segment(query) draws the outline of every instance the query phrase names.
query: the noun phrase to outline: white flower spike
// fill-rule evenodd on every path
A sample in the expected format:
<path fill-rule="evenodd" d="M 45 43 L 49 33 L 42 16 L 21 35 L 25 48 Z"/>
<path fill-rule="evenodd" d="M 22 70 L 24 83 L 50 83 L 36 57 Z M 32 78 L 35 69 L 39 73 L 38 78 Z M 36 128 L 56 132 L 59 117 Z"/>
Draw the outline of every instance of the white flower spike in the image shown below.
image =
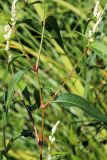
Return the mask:
<path fill-rule="evenodd" d="M 100 0 L 97 0 L 96 3 L 93 13 L 94 17 L 97 17 L 98 11 L 99 13 L 99 8 Z"/>
<path fill-rule="evenodd" d="M 15 26 L 16 22 L 16 4 L 18 0 L 13 0 L 11 10 L 11 14 L 12 18 L 11 16 L 12 25 Z"/>
<path fill-rule="evenodd" d="M 60 122 L 61 121 L 57 121 L 55 125 L 54 125 L 52 129 L 51 134 L 49 137 L 48 151 L 48 156 L 47 160 L 51 160 L 52 159 L 51 156 L 51 148 L 54 142 L 55 142 L 55 138 L 54 135 Z"/>
<path fill-rule="evenodd" d="M 51 144 L 53 144 L 55 140 L 55 137 L 49 136 L 49 140 Z"/>
<path fill-rule="evenodd" d="M 48 155 L 48 159 L 46 160 L 51 160 L 51 155 Z"/>
<path fill-rule="evenodd" d="M 60 122 L 61 121 L 57 121 L 57 123 L 53 126 L 52 131 L 52 135 L 54 135 L 58 126 Z"/>
<path fill-rule="evenodd" d="M 13 0 L 11 10 L 11 23 L 12 21 L 11 26 L 9 24 L 5 25 L 4 30 L 5 31 L 4 38 L 7 42 L 6 41 L 6 45 L 5 49 L 8 53 L 9 47 L 9 41 L 11 38 L 12 33 L 15 27 L 16 21 L 16 4 L 18 0 Z"/>
<path fill-rule="evenodd" d="M 89 43 L 92 43 L 94 40 L 94 35 L 98 28 L 100 23 L 101 23 L 102 19 L 102 17 L 107 7 L 107 2 L 105 6 L 105 7 L 101 13 L 99 9 L 100 1 L 101 0 L 97 0 L 96 3 L 93 13 L 93 14 L 96 19 L 96 20 L 95 24 L 94 24 L 92 29 L 90 31 L 89 29 L 88 35 L 88 39 Z"/>

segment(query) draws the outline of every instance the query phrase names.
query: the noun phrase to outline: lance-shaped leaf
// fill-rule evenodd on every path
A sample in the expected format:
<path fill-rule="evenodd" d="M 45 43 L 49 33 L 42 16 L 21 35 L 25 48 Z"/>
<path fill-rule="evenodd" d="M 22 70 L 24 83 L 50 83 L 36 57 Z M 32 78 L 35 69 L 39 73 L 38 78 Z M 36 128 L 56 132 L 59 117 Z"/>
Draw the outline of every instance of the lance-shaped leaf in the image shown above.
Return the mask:
<path fill-rule="evenodd" d="M 8 91 L 7 99 L 6 104 L 6 106 L 10 106 L 13 95 L 15 87 L 22 78 L 24 74 L 28 71 L 28 69 L 26 70 L 17 72 L 13 77 L 9 84 Z"/>
<path fill-rule="evenodd" d="M 23 24 L 21 23 L 30 24 L 32 21 L 32 19 L 25 19 L 23 20 L 17 21 L 16 25 Z"/>
<path fill-rule="evenodd" d="M 47 31 L 49 31 L 51 35 L 60 47 L 64 50 L 64 47 L 60 32 L 60 30 L 58 26 L 58 24 L 56 18 L 52 16 L 48 16 L 46 19 L 45 23 L 45 27 Z"/>
<path fill-rule="evenodd" d="M 85 112 L 92 117 L 94 117 L 96 119 L 104 122 L 107 123 L 107 119 L 106 116 L 101 113 L 99 109 L 93 106 L 91 106 L 89 102 L 83 98 L 77 95 L 70 93 L 65 93 L 61 95 L 56 99 L 57 100 L 53 102 L 58 103 L 63 107 L 68 108 L 73 107 L 77 107 L 81 109 Z"/>
<path fill-rule="evenodd" d="M 104 59 L 107 60 L 107 46 L 105 45 L 101 42 L 96 41 L 94 42 L 90 45 L 91 48 L 95 53 L 96 54 L 100 56 Z"/>
<path fill-rule="evenodd" d="M 40 3 L 42 3 L 42 1 L 35 1 L 29 4 L 27 5 L 32 5 Z"/>

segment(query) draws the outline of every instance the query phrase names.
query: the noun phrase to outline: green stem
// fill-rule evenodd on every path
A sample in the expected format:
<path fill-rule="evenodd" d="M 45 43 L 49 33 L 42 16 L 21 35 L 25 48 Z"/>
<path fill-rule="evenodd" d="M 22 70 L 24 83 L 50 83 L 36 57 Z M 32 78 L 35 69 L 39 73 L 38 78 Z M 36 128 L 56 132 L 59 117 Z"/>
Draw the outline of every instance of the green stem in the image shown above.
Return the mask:
<path fill-rule="evenodd" d="M 36 66 L 38 69 L 39 65 L 40 57 L 43 43 L 44 36 L 45 26 L 45 0 L 43 0 L 43 13 L 44 11 L 43 18 L 43 26 L 41 38 L 40 46 L 38 54 L 39 54 L 37 59 Z"/>

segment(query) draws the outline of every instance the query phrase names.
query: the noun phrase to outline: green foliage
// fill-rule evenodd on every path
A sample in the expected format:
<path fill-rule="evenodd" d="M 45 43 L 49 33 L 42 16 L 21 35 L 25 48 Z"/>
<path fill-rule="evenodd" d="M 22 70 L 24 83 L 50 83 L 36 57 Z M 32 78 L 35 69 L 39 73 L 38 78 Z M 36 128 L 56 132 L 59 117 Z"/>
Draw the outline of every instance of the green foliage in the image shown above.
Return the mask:
<path fill-rule="evenodd" d="M 22 93 L 28 102 L 30 106 L 31 103 L 30 96 L 30 94 L 28 90 L 27 86 L 26 86 L 23 91 Z"/>
<path fill-rule="evenodd" d="M 65 80 L 77 62 L 79 61 L 85 50 L 87 45 L 87 38 L 88 30 L 93 26 L 93 22 L 90 16 L 92 13 L 91 11 L 94 5 L 92 0 L 88 1 L 58 0 L 45 1 L 45 32 L 43 36 L 43 43 L 40 58 L 39 69 L 38 71 L 40 80 L 38 84 L 37 74 L 33 69 L 38 56 L 38 51 L 42 33 L 43 12 L 43 1 L 35 1 L 31 0 L 26 3 L 24 1 L 18 1 L 17 6 L 17 20 L 16 27 L 10 41 L 10 49 L 8 54 L 11 54 L 12 60 L 8 63 L 8 56 L 4 49 L 5 48 L 4 29 L 4 25 L 10 23 L 11 16 L 10 9 L 11 5 L 10 0 L 5 1 L 0 1 L 0 80 L 0 153 L 1 159 L 16 160 L 20 160 L 39 159 L 39 148 L 37 143 L 34 138 L 34 131 L 32 121 L 40 134 L 42 118 L 40 103 L 40 89 L 43 96 L 43 102 L 47 103 L 55 93 L 58 88 Z M 94 36 L 98 40 L 89 45 L 89 54 L 87 53 L 74 71 L 72 76 L 66 80 L 66 84 L 61 86 L 60 95 L 56 100 L 56 102 L 51 104 L 45 111 L 44 122 L 44 132 L 43 159 L 46 159 L 47 155 L 48 138 L 50 134 L 53 125 L 59 120 L 62 122 L 56 133 L 56 141 L 53 146 L 52 151 L 52 159 L 54 160 L 58 159 L 69 160 L 87 160 L 85 159 L 94 160 L 106 160 L 107 150 L 106 152 L 107 145 L 106 140 L 107 134 L 106 129 L 107 95 L 107 89 L 106 84 L 107 80 L 106 65 L 107 38 L 106 15 L 102 21 L 98 33 Z M 8 150 L 8 155 L 5 149 L 3 129 L 6 129 L 6 146 Z M 101 1 L 101 8 L 105 5 L 106 0 Z M 7 110 L 6 105 L 8 106 L 8 117 L 5 116 Z M 83 95 L 87 100 L 83 99 Z M 68 92 L 70 93 L 63 94 L 63 93 Z M 67 100 L 65 103 L 64 99 Z"/>
<path fill-rule="evenodd" d="M 14 90 L 19 81 L 21 80 L 24 75 L 28 70 L 28 69 L 24 71 L 20 71 L 15 74 L 12 79 L 9 85 L 8 89 L 8 93 L 7 97 L 6 106 L 8 106 L 9 107 L 11 103 L 11 102 L 13 96 Z"/>
<path fill-rule="evenodd" d="M 46 18 L 45 24 L 46 30 L 50 32 L 50 33 L 54 39 L 63 50 L 64 50 L 64 47 L 60 32 L 60 30 L 58 26 L 57 20 L 54 18 L 56 17 L 50 16 Z"/>
<path fill-rule="evenodd" d="M 97 42 L 93 42 L 91 45 L 92 50 L 98 55 L 105 59 L 106 61 L 107 57 L 107 46 L 105 45 L 101 42 L 95 41 Z"/>
<path fill-rule="evenodd" d="M 100 120 L 102 122 L 107 123 L 107 119 L 106 116 L 103 115 L 98 108 L 95 107 L 90 105 L 90 103 L 83 98 L 77 95 L 70 93 L 65 93 L 61 95 L 60 95 L 55 102 L 56 103 L 58 103 L 62 105 L 63 107 L 68 108 L 73 107 L 77 107 L 81 109 L 85 112 L 92 117 L 93 117 L 98 120 Z"/>
<path fill-rule="evenodd" d="M 34 92 L 34 98 L 38 108 L 40 107 L 40 95 L 39 90 L 35 89 Z"/>

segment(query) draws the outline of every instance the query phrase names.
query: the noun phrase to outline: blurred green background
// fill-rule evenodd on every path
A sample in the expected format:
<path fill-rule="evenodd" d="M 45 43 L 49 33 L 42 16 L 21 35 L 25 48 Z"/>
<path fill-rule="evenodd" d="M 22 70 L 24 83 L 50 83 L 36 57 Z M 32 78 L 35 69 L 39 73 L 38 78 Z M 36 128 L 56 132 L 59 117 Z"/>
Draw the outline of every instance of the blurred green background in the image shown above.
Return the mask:
<path fill-rule="evenodd" d="M 90 0 L 45 0 L 45 7 L 46 17 L 50 15 L 55 16 L 58 22 L 66 53 L 65 53 L 52 38 L 48 32 L 45 32 L 40 63 L 40 69 L 39 71 L 41 84 L 42 84 L 44 99 L 46 102 L 48 99 L 63 81 L 71 70 L 76 62 L 78 61 L 83 53 L 84 45 L 81 35 L 77 32 L 83 33 L 85 25 L 91 13 L 96 1 Z M 107 134 L 106 130 L 85 114 L 85 116 L 81 110 L 73 108 L 72 110 L 66 110 L 55 104 L 53 104 L 45 112 L 44 146 L 43 154 L 44 160 L 47 159 L 48 137 L 50 135 L 52 126 L 59 120 L 61 121 L 56 133 L 56 141 L 52 148 L 53 160 L 106 160 L 107 152 L 107 146 L 106 142 Z M 16 35 L 13 35 L 10 44 L 10 52 L 13 57 L 23 54 L 23 47 L 29 57 L 29 61 L 26 57 L 17 58 L 13 63 L 12 66 L 15 73 L 26 68 L 31 67 L 35 64 L 38 54 L 42 29 L 43 13 L 43 8 L 42 4 L 36 4 L 29 6 L 25 6 L 24 0 L 19 0 L 17 4 L 17 21 L 21 21 L 27 19 L 31 19 L 29 22 L 17 25 L 17 30 Z M 84 97 L 92 104 L 100 108 L 101 112 L 107 113 L 107 98 L 106 100 L 107 92 L 107 74 L 106 67 L 101 67 L 107 65 L 106 61 L 92 53 L 91 55 L 85 57 L 76 69 L 71 80 L 67 81 L 66 85 L 62 88 L 61 92 L 72 92 Z M 8 22 L 11 17 L 10 13 L 12 0 L 5 0 L 7 1 L 0 0 L 0 150 L 4 150 L 3 141 L 3 135 L 2 131 L 3 125 L 3 96 L 11 80 L 12 76 L 11 70 L 10 68 L 4 83 L 3 82 L 3 77 L 8 64 L 7 61 L 8 59 L 6 51 L 5 53 L 4 27 Z M 9 111 L 8 123 L 6 129 L 6 142 L 8 143 L 9 139 L 17 136 L 21 133 L 23 129 L 30 130 L 32 129 L 30 120 L 26 110 L 20 103 L 16 103 Z M 9 152 L 9 160 L 30 160 L 39 159 L 39 149 L 33 138 L 29 137 L 22 137 L 17 139 Z M 18 89 L 22 90 L 27 86 L 30 92 L 32 104 L 34 104 L 34 96 L 33 98 L 34 89 L 38 89 L 37 77 L 33 71 L 28 71 L 15 89 L 13 100 L 19 100 L 20 98 L 18 93 Z M 96 35 L 96 39 L 102 41 L 107 45 L 107 20 L 106 13 Z M 41 109 L 37 109 L 32 112 L 34 117 L 36 127 L 40 132 L 41 120 Z M 101 0 L 101 8 L 103 8 L 107 0 Z M 29 4 L 34 0 L 28 0 Z M 91 23 L 89 27 L 91 27 Z M 97 67 L 94 66 L 101 66 Z"/>

